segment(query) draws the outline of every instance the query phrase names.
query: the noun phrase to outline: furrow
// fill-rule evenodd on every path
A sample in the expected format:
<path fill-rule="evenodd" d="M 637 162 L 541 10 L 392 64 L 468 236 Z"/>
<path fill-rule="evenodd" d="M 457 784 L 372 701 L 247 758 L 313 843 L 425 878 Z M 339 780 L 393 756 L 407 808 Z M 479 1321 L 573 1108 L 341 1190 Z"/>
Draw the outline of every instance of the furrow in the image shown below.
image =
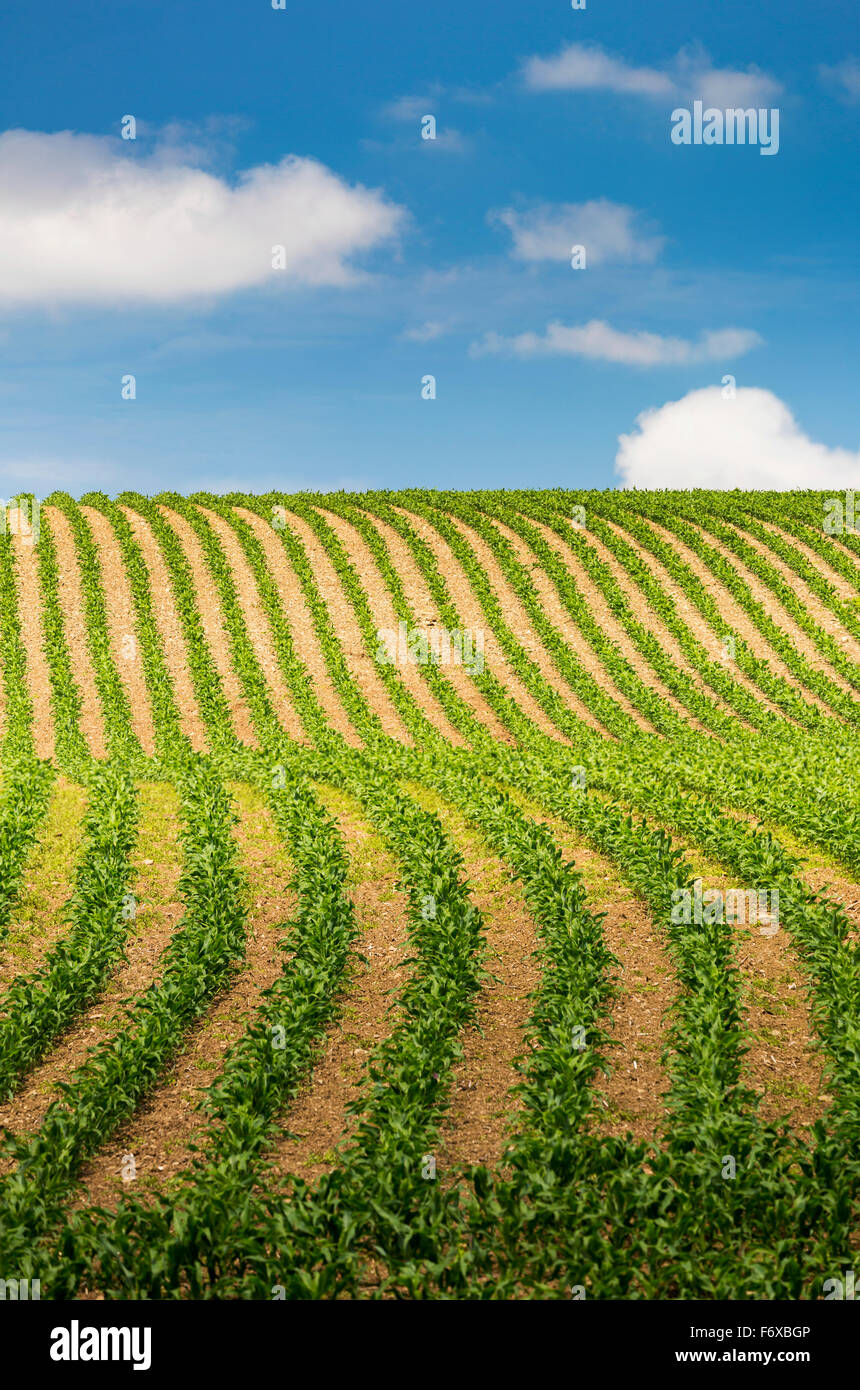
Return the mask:
<path fill-rule="evenodd" d="M 91 530 L 99 556 L 113 659 L 125 689 L 131 713 L 132 728 L 147 755 L 152 756 L 155 751 L 155 738 L 152 713 L 136 637 L 133 601 L 118 541 L 107 518 L 92 507 L 82 506 L 81 511 Z"/>
<path fill-rule="evenodd" d="M 232 571 L 238 597 L 245 620 L 248 635 L 266 682 L 270 698 L 280 723 L 286 734 L 296 741 L 306 741 L 306 735 L 281 671 L 268 622 L 262 607 L 253 574 L 231 527 L 211 509 L 199 505 L 199 510 L 215 532 Z"/>
<path fill-rule="evenodd" d="M 380 648 L 388 655 L 398 630 L 398 620 L 385 584 L 369 548 L 355 528 L 331 510 L 325 510 L 324 516 L 360 575 L 362 583 L 379 636 Z M 413 663 L 397 659 L 397 673 L 417 706 L 446 739 L 453 745 L 463 745 L 465 740 L 449 721 L 442 708 L 432 694 Z"/>
<path fill-rule="evenodd" d="M 253 748 L 259 747 L 247 701 L 243 697 L 239 680 L 231 662 L 228 638 L 218 596 L 210 578 L 201 544 L 190 524 L 174 510 L 159 504 L 159 512 L 178 537 L 193 579 L 198 611 L 203 627 L 208 648 L 222 683 L 235 733 L 239 740 Z"/>
<path fill-rule="evenodd" d="M 311 527 L 303 518 L 290 511 L 288 518 L 289 528 L 299 539 L 313 568 L 315 580 L 327 607 L 349 670 L 364 694 L 373 712 L 377 715 L 386 734 L 404 743 L 410 743 L 410 737 L 376 671 L 372 653 L 367 651 L 352 607 L 344 592 L 335 568 Z"/>
<path fill-rule="evenodd" d="M 499 645 L 472 590 L 468 578 L 447 543 L 431 525 L 420 516 L 397 505 L 395 509 L 424 541 L 432 552 L 444 576 L 453 601 L 466 627 L 474 632 L 483 634 L 486 669 L 495 675 L 525 715 L 540 732 L 559 742 L 566 741 L 515 674 L 507 657 Z"/>
<path fill-rule="evenodd" d="M 173 597 L 168 570 L 157 542 L 145 518 L 130 507 L 122 506 L 121 510 L 132 530 L 134 538 L 142 553 L 149 575 L 152 598 L 156 619 L 164 650 L 164 657 L 179 710 L 182 732 L 189 741 L 194 752 L 204 752 L 207 746 L 206 727 L 198 706 L 189 669 L 180 619 Z"/>
<path fill-rule="evenodd" d="M 65 633 L 73 676 L 81 694 L 82 704 L 79 723 L 81 732 L 93 757 L 103 760 L 107 753 L 104 718 L 88 647 L 84 599 L 73 533 L 67 518 L 59 509 L 46 505 L 42 511 L 42 525 L 46 519 L 50 526 L 62 578 L 59 588 L 59 600 L 65 624 Z"/>
<path fill-rule="evenodd" d="M 320 704 L 332 728 L 352 746 L 359 747 L 362 741 L 351 722 L 331 680 L 325 660 L 299 580 L 291 565 L 276 531 L 257 514 L 239 505 L 233 507 L 237 515 L 251 527 L 264 552 L 267 565 L 277 587 L 283 608 L 288 618 L 297 654 L 307 670 Z"/>
<path fill-rule="evenodd" d="M 54 720 L 51 699 L 51 685 L 49 669 L 44 647 L 45 639 L 43 605 L 38 575 L 38 557 L 31 537 L 23 534 L 20 525 L 11 525 L 15 579 L 21 625 L 21 637 L 26 653 L 28 687 L 33 709 L 33 739 L 36 756 L 40 758 L 53 758 L 55 749 Z"/>

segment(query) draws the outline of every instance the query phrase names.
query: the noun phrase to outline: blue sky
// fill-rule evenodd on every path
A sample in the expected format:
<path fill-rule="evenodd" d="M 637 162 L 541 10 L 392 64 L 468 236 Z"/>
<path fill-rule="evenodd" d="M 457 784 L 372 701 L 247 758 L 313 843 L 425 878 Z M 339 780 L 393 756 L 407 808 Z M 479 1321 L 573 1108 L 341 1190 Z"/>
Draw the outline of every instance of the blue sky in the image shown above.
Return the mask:
<path fill-rule="evenodd" d="M 251 0 L 120 4 L 6 1 L 0 27 L 5 61 L 0 108 L 0 461 L 3 491 L 161 489 L 447 487 L 781 484 L 818 486 L 860 475 L 857 376 L 858 317 L 856 141 L 860 102 L 860 42 L 850 43 L 851 6 L 835 2 L 727 0 L 720 4 L 540 3 L 376 0 L 367 5 Z M 702 97 L 713 105 L 779 109 L 779 152 L 769 158 L 754 146 L 677 146 L 670 141 L 671 112 Z M 270 248 L 288 242 L 288 265 L 273 271 Z M 585 244 L 587 268 L 571 269 L 569 246 Z M 437 140 L 421 140 L 421 117 L 435 116 Z M 127 114 L 138 122 L 135 141 L 119 138 Z M 121 379 L 134 374 L 136 399 L 122 399 Z M 436 377 L 436 399 L 421 398 L 426 375 Z M 726 373 L 737 379 L 733 401 L 719 387 Z"/>

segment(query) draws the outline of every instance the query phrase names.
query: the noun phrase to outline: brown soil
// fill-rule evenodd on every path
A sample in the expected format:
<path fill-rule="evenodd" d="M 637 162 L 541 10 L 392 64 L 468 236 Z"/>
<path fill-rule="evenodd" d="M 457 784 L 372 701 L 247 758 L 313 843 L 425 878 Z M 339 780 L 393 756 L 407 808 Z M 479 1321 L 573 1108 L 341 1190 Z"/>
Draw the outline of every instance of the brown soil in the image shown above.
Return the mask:
<path fill-rule="evenodd" d="M 130 928 L 124 957 L 108 983 L 107 988 L 71 1028 L 53 1044 L 47 1058 L 30 1073 L 21 1092 L 0 1108 L 0 1125 L 18 1132 L 31 1132 L 39 1126 L 50 1103 L 61 1096 L 57 1083 L 68 1082 L 75 1070 L 85 1062 L 89 1051 L 117 1033 L 125 1021 L 124 1006 L 142 994 L 160 973 L 161 957 L 181 915 L 182 905 L 175 897 L 180 868 L 177 854 L 178 810 L 176 794 L 166 783 L 143 783 L 140 793 L 140 835 L 131 860 L 136 871 L 133 893 L 137 904 L 135 918 Z"/>
<path fill-rule="evenodd" d="M 636 549 L 641 559 L 648 567 L 654 579 L 672 602 L 678 614 L 695 639 L 702 645 L 709 658 L 722 660 L 722 641 L 702 616 L 681 587 L 652 552 L 638 546 L 634 538 L 613 522 L 605 521 L 606 525 L 622 540 Z M 767 710 L 787 719 L 750 678 L 735 665 L 724 662 L 733 680 L 744 688 Z M 601 553 L 600 544 L 589 532 L 584 537 Z"/>
<path fill-rule="evenodd" d="M 242 742 L 253 748 L 259 747 L 247 702 L 243 697 L 238 677 L 232 666 L 229 641 L 219 598 L 208 568 L 200 541 L 190 524 L 176 512 L 160 504 L 159 509 L 164 519 L 177 533 L 193 580 L 197 607 L 210 653 L 221 680 L 236 736 Z"/>
<path fill-rule="evenodd" d="M 372 655 L 367 652 L 353 608 L 341 584 L 335 568 L 310 525 L 291 511 L 286 514 L 289 528 L 304 547 L 320 594 L 327 608 L 348 668 L 361 689 L 372 711 L 377 715 L 386 734 L 408 744 L 411 740 L 378 674 Z"/>
<path fill-rule="evenodd" d="M 510 1092 L 521 1078 L 514 1064 L 525 1052 L 525 1029 L 541 974 L 534 954 L 538 945 L 536 926 L 520 886 L 503 862 L 490 852 L 457 811 L 432 792 L 410 785 L 408 791 L 427 809 L 437 813 L 463 856 L 471 900 L 482 915 L 486 948 L 484 966 L 491 976 L 480 991 L 475 1022 L 462 1036 L 463 1056 L 453 1071 L 451 1103 L 442 1124 L 438 1173 L 474 1163 L 494 1167 L 500 1162 L 519 1111 L 519 1102 Z"/>
<path fill-rule="evenodd" d="M 616 686 L 609 672 L 569 617 L 559 599 L 552 581 L 536 559 L 535 554 L 515 532 L 497 522 L 498 527 L 514 546 L 522 562 L 529 566 L 546 608 L 556 627 L 564 623 L 563 631 L 569 644 L 597 682 L 640 728 L 654 733 L 653 727 L 647 719 Z M 659 693 L 679 714 L 692 722 L 690 714 L 663 686 L 636 650 L 624 629 L 614 617 L 601 592 L 568 545 L 545 524 L 536 523 L 543 537 L 560 558 L 604 634 L 634 667 L 644 683 Z"/>
<path fill-rule="evenodd" d="M 377 631 L 397 632 L 398 620 L 389 593 L 372 553 L 356 528 L 335 514 L 318 509 L 337 537 L 359 576 Z M 419 708 L 438 731 L 453 745 L 463 746 L 466 741 L 451 723 L 416 666 L 407 662 L 396 666 L 397 674 Z"/>
<path fill-rule="evenodd" d="M 855 583 L 849 586 L 846 597 L 856 597 L 860 586 L 860 555 L 848 542 L 847 538 L 837 535 L 827 535 L 822 529 L 819 533 L 826 546 L 834 555 L 839 554 L 843 560 L 848 559 L 853 567 Z M 817 553 L 810 550 L 809 555 L 812 561 L 820 568 L 824 567 L 824 571 L 829 579 L 831 573 Z M 779 532 L 784 535 L 785 539 L 796 545 L 801 546 L 802 542 L 797 541 L 794 536 L 787 532 Z M 837 575 L 839 583 L 843 585 L 847 582 L 841 575 Z"/>
<path fill-rule="evenodd" d="M 94 508 L 82 506 L 80 510 L 90 528 L 98 553 L 112 655 L 130 705 L 132 729 L 147 756 L 153 756 L 155 749 L 153 718 L 137 639 L 133 599 L 119 543 L 108 519 Z"/>
<path fill-rule="evenodd" d="M 356 1121 L 346 1110 L 357 1094 L 369 1055 L 388 1035 L 396 1018 L 396 994 L 405 979 L 404 963 L 408 954 L 408 895 L 394 887 L 399 869 L 358 814 L 341 811 L 337 816 L 339 828 L 353 864 L 352 872 L 362 874 L 350 890 L 361 934 L 350 978 L 346 983 L 340 1015 L 328 1031 L 310 1079 L 282 1121 L 284 1136 L 275 1144 L 270 1156 L 275 1173 L 313 1181 L 334 1166 L 336 1149 L 348 1143 Z M 370 846 L 372 859 L 363 871 L 356 862 L 366 855 Z"/>
<path fill-rule="evenodd" d="M 791 532 L 782 528 L 771 522 L 759 519 L 761 526 L 775 536 L 801 553 L 811 565 L 815 567 L 826 581 L 831 585 L 840 599 L 845 600 L 856 599 L 858 590 L 850 581 L 834 568 L 817 552 Z M 822 536 L 829 545 L 830 538 Z M 858 584 L 860 584 L 860 570 L 858 570 Z"/>
<path fill-rule="evenodd" d="M 848 681 L 838 673 L 808 635 L 797 624 L 770 588 L 743 563 L 734 553 L 727 550 L 726 555 L 738 575 L 747 585 L 756 601 L 760 603 L 768 615 L 789 637 L 796 648 L 814 668 L 821 671 L 844 691 L 850 693 L 853 689 Z M 766 560 L 788 583 L 815 622 L 838 641 L 853 644 L 850 651 L 846 646 L 846 655 L 855 660 L 860 649 L 828 608 L 782 560 L 755 538 L 744 534 L 742 538 Z M 696 526 L 698 533 L 710 544 L 720 548 L 718 540 L 702 527 Z M 730 527 L 736 534 L 741 535 L 736 528 Z"/>
<path fill-rule="evenodd" d="M 822 895 L 842 909 L 849 921 L 846 939 L 856 946 L 860 945 L 860 886 L 840 865 L 833 863 L 824 864 L 810 863 L 797 870 L 797 875 L 814 892 Z M 776 838 L 780 838 L 780 832 L 778 828 L 774 832 Z"/>
<path fill-rule="evenodd" d="M 77 1205 L 98 1204 L 114 1207 L 127 1186 L 122 1179 L 123 1164 L 130 1153 L 136 1165 L 136 1196 L 159 1188 L 189 1165 L 206 1125 L 206 1116 L 197 1108 L 203 1091 L 220 1071 L 225 1051 L 241 1036 L 259 1006 L 262 991 L 275 982 L 282 970 L 285 956 L 275 948 L 285 933 L 280 930 L 294 911 L 295 898 L 290 886 L 292 867 L 262 795 L 249 787 L 230 784 L 240 819 L 233 832 L 241 850 L 243 868 L 249 880 L 250 907 L 246 923 L 245 955 L 229 984 L 185 1038 L 182 1051 L 168 1067 L 154 1091 L 144 1099 L 133 1117 L 83 1169 Z"/>
<path fill-rule="evenodd" d="M 391 1026 L 390 995 L 403 981 L 403 970 L 406 897 L 398 892 L 390 902 L 390 884 L 384 881 L 359 885 L 352 896 L 363 931 L 361 948 L 369 959 L 366 966 L 358 966 L 349 983 L 343 1016 L 329 1033 L 309 1085 L 291 1109 L 283 1123 L 286 1134 L 276 1145 L 271 1158 L 276 1172 L 312 1182 L 335 1166 L 335 1150 L 349 1143 L 356 1119 L 346 1109 L 356 1096 L 366 1062 L 372 1050 L 382 1042 Z"/>
<path fill-rule="evenodd" d="M 198 509 L 214 530 L 231 569 L 239 603 L 242 609 L 248 636 L 266 682 L 269 696 L 281 726 L 287 735 L 295 741 L 307 741 L 301 721 L 295 709 L 281 669 L 268 619 L 261 602 L 254 575 L 234 532 L 224 519 L 208 509 L 200 507 Z"/>
<path fill-rule="evenodd" d="M 441 535 L 423 518 L 397 506 L 398 512 L 422 538 L 433 552 L 438 566 L 444 578 L 453 604 L 459 614 L 464 627 L 476 632 L 483 631 L 484 637 L 486 669 L 494 674 L 517 704 L 522 712 L 540 731 L 556 741 L 563 743 L 569 742 L 552 723 L 515 674 L 506 656 L 499 646 L 462 567 Z"/>
<path fill-rule="evenodd" d="M 54 507 L 44 506 L 41 512 L 41 525 L 48 524 L 55 545 L 58 567 L 63 580 L 59 585 L 59 602 L 63 617 L 72 675 L 81 695 L 82 702 L 79 725 L 92 757 L 103 759 L 107 756 L 103 715 L 89 651 L 82 585 L 73 533 L 70 524 L 64 514 Z"/>
<path fill-rule="evenodd" d="M 784 560 L 756 537 L 736 527 L 730 527 L 739 535 L 771 565 L 791 588 L 800 602 L 819 627 L 841 645 L 846 656 L 853 661 L 860 661 L 860 643 L 847 630 L 829 605 L 813 591 L 801 577 L 795 573 Z M 820 561 L 816 567 L 822 575 L 825 567 Z M 848 587 L 843 579 L 841 588 Z M 829 663 L 826 668 L 830 672 Z"/>
<path fill-rule="evenodd" d="M 148 570 L 153 611 L 163 647 L 164 657 L 179 714 L 181 731 L 188 739 L 195 752 L 205 751 L 207 745 L 205 723 L 199 711 L 188 665 L 181 622 L 175 603 L 168 570 L 159 546 L 148 523 L 135 510 L 123 506 L 122 511 L 128 522 Z"/>
<path fill-rule="evenodd" d="M 809 1003 L 809 985 L 788 932 L 781 928 L 773 935 L 767 934 L 768 922 L 736 923 L 737 958 L 741 976 L 748 1050 L 744 1060 L 741 1079 L 761 1096 L 760 1115 L 767 1122 L 785 1118 L 796 1131 L 806 1128 L 824 1113 L 829 1098 L 822 1094 L 822 1068 L 812 1024 Z M 685 837 L 671 832 L 673 840 L 684 849 L 686 859 L 703 881 L 703 889 L 715 888 L 725 892 L 746 887 L 690 845 Z M 648 824 L 660 829 L 656 820 Z"/>
<path fill-rule="evenodd" d="M 582 539 L 595 552 L 596 556 L 609 571 L 624 596 L 635 619 L 653 634 L 675 666 L 707 696 L 728 713 L 737 718 L 720 696 L 706 685 L 697 669 L 689 663 L 676 639 L 650 605 L 643 593 L 613 554 L 593 532 L 583 532 Z M 540 525 L 546 540 L 556 548 L 563 557 L 569 549 L 551 529 Z M 629 650 L 637 655 L 627 655 L 644 681 L 648 668 L 644 659 L 631 642 Z M 694 727 L 700 727 L 694 717 L 688 711 L 686 717 Z M 606 617 L 611 618 L 611 611 L 606 604 Z"/>
<path fill-rule="evenodd" d="M 743 638 L 755 656 L 767 661 L 774 673 L 780 676 L 802 694 L 805 700 L 831 715 L 832 713 L 822 700 L 806 689 L 781 659 L 739 604 L 695 552 L 680 541 L 678 537 L 650 519 L 643 518 L 662 540 L 673 547 L 680 558 L 693 572 L 717 604 L 728 625 Z M 718 659 L 721 652 L 721 642 L 714 635 L 710 650 Z M 732 565 L 742 577 L 741 567 L 736 557 L 732 556 Z"/>
<path fill-rule="evenodd" d="M 383 539 L 392 562 L 402 583 L 406 599 L 422 631 L 442 627 L 441 616 L 424 577 L 405 541 L 391 525 L 368 513 L 366 517 Z M 458 695 L 495 738 L 503 742 L 512 743 L 512 737 L 485 699 L 463 666 L 451 664 L 439 668 Z"/>
<path fill-rule="evenodd" d="M 748 939 L 738 954 L 745 979 L 746 1021 L 752 1035 L 744 1066 L 746 1078 L 762 1098 L 759 1114 L 767 1121 L 786 1120 L 796 1131 L 808 1127 L 824 1114 L 830 1098 L 823 1094 L 821 1055 L 814 1049 L 809 1000 L 809 988 L 787 933 L 783 930 L 771 937 L 761 935 L 758 926 L 747 927 Z"/>
<path fill-rule="evenodd" d="M 548 825 L 566 858 L 573 862 L 587 892 L 589 911 L 603 916 L 603 934 L 608 948 L 618 963 L 612 974 L 614 991 L 606 1027 L 611 1041 L 605 1052 L 609 1068 L 595 1083 L 597 1106 L 593 1122 L 598 1133 L 622 1138 L 631 1133 L 636 1140 L 655 1140 L 665 1123 L 663 1106 L 667 1082 L 662 1065 L 668 1010 L 676 994 L 674 974 L 660 927 L 654 922 L 646 905 L 623 883 L 612 860 L 589 847 L 563 820 L 544 814 L 536 804 L 517 794 L 513 797 L 537 822 Z"/>
<path fill-rule="evenodd" d="M 453 517 L 451 522 L 468 542 L 482 566 L 500 602 L 506 623 L 530 659 L 537 667 L 546 682 L 553 687 L 574 715 L 589 727 L 604 732 L 599 722 L 584 703 L 573 691 L 559 672 L 554 661 L 537 632 L 532 629 L 529 616 L 510 584 L 488 543 L 471 527 L 457 517 Z"/>
<path fill-rule="evenodd" d="M 22 642 L 26 653 L 28 690 L 33 707 L 33 736 L 36 755 L 40 758 L 52 758 L 54 753 L 54 730 L 49 667 L 43 650 L 44 634 L 42 598 L 38 575 L 38 556 L 29 535 L 24 535 L 18 509 L 10 509 L 9 517 L 15 566 L 15 577 Z"/>
<path fill-rule="evenodd" d="M 234 507 L 236 514 L 250 526 L 263 550 L 268 568 L 278 591 L 298 658 L 303 662 L 316 697 L 332 727 L 353 747 L 361 747 L 362 741 L 349 719 L 330 677 L 325 660 L 299 580 L 292 567 L 282 542 L 273 528 L 258 515 L 242 507 Z"/>

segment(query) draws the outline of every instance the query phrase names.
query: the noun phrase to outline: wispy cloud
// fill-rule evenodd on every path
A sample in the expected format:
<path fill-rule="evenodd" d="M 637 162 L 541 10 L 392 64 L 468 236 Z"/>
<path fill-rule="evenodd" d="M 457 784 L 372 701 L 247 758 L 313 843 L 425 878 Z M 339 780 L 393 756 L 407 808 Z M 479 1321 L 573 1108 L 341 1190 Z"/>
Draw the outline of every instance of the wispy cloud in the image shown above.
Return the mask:
<path fill-rule="evenodd" d="M 762 342 L 761 338 L 752 330 L 729 328 L 703 333 L 696 342 L 642 331 L 630 333 L 617 330 L 603 320 L 592 320 L 582 326 L 567 326 L 559 322 L 550 322 L 544 335 L 528 332 L 507 338 L 491 332 L 470 347 L 470 355 L 503 354 L 527 358 L 542 356 L 575 356 L 640 367 L 677 366 L 730 359 L 744 354 Z"/>
<path fill-rule="evenodd" d="M 572 245 L 584 245 L 589 265 L 615 261 L 623 263 L 654 263 L 667 239 L 645 228 L 641 214 L 631 207 L 602 199 L 577 204 L 543 204 L 526 211 L 509 208 L 490 211 L 489 220 L 507 227 L 513 238 L 512 254 L 518 259 L 526 261 L 569 260 Z"/>
<path fill-rule="evenodd" d="M 820 65 L 819 70 L 819 75 L 836 94 L 843 100 L 852 104 L 860 101 L 860 63 L 855 57 L 849 57 L 834 66 Z"/>
<path fill-rule="evenodd" d="M 744 106 L 771 100 L 781 92 L 782 86 L 778 81 L 754 65 L 741 69 L 720 68 L 713 66 L 706 52 L 699 45 L 683 49 L 662 67 L 636 66 L 596 45 L 572 43 L 552 57 L 532 56 L 524 63 L 522 71 L 526 85 L 533 91 L 603 91 L 648 98 L 703 100 L 706 104 L 720 106 Z"/>
<path fill-rule="evenodd" d="M 428 88 L 424 93 L 404 95 L 394 100 L 383 108 L 381 114 L 385 118 L 400 122 L 420 122 L 425 115 L 434 113 L 442 94 L 442 87 Z"/>
<path fill-rule="evenodd" d="M 445 334 L 448 330 L 447 326 L 439 321 L 428 321 L 421 325 L 405 329 L 401 335 L 403 339 L 421 343 L 436 340 Z"/>
<path fill-rule="evenodd" d="M 459 87 L 451 88 L 437 81 L 424 87 L 418 92 L 402 95 L 385 105 L 380 113 L 383 118 L 401 122 L 419 121 L 427 114 L 438 114 L 440 107 L 455 104 L 470 106 L 486 106 L 493 102 L 494 96 L 489 91 Z"/>

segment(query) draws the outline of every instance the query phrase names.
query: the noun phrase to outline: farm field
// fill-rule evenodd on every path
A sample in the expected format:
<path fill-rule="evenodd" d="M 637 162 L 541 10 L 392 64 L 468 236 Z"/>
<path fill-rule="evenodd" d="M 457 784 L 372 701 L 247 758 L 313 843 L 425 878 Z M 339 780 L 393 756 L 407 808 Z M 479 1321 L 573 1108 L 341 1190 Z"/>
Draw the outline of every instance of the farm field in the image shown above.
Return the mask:
<path fill-rule="evenodd" d="M 39 1281 L 42 1299 L 797 1299 L 827 1298 L 856 1258 L 860 1228 L 860 538 L 850 526 L 828 535 L 822 492 L 437 492 L 85 497 L 18 498 L 6 507 L 0 556 L 0 1277 Z"/>

